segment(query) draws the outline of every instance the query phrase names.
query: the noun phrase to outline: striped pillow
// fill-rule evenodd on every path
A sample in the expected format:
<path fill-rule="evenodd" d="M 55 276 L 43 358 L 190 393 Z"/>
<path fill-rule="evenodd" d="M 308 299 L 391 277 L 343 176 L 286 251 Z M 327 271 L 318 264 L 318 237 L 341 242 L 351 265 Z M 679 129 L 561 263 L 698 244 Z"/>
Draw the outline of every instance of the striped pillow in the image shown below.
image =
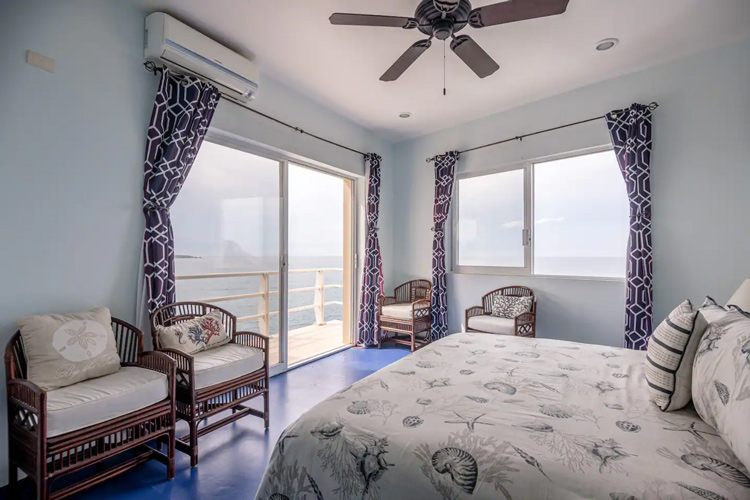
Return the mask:
<path fill-rule="evenodd" d="M 662 411 L 673 411 L 681 409 L 691 401 L 692 367 L 698 345 L 703 332 L 696 331 L 696 319 L 699 312 L 694 310 L 690 301 L 686 300 L 671 312 L 667 318 L 655 329 L 649 340 L 646 358 L 646 377 L 650 394 L 650 399 L 660 407 Z M 705 322 L 701 322 L 701 330 L 705 330 Z"/>

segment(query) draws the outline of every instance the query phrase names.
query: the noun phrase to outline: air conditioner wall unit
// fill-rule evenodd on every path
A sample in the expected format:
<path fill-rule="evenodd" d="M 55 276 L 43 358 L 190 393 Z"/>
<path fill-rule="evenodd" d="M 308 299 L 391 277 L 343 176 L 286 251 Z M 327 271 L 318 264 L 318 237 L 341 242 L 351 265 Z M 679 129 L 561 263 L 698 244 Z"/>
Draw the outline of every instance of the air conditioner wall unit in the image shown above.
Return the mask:
<path fill-rule="evenodd" d="M 257 96 L 259 89 L 259 72 L 255 63 L 231 50 L 165 13 L 156 12 L 146 16 L 145 49 L 145 58 L 149 61 L 166 66 L 179 73 L 194 75 L 215 84 L 224 94 L 244 102 L 248 102 Z"/>

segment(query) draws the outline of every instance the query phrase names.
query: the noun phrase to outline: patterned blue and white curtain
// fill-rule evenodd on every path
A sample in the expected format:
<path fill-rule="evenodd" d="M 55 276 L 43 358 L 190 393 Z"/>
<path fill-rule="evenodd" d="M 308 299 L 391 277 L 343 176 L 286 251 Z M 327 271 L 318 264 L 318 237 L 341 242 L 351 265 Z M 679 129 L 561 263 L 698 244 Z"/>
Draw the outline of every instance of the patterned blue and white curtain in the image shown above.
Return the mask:
<path fill-rule="evenodd" d="M 175 301 L 175 281 L 173 236 L 170 218 L 170 209 L 186 180 L 209 126 L 220 96 L 218 88 L 195 78 L 172 74 L 166 67 L 162 73 L 148 129 L 146 150 L 143 209 L 146 223 L 143 246 L 145 281 L 149 313 L 162 306 Z"/>
<path fill-rule="evenodd" d="M 614 111 L 606 115 L 606 121 L 619 165 L 625 181 L 630 207 L 630 229 L 628 247 L 626 312 L 626 322 L 624 346 L 635 350 L 645 350 L 652 331 L 652 283 L 653 277 L 652 258 L 650 166 L 652 143 L 652 126 L 651 111 L 649 107 L 641 104 L 633 104 L 629 109 Z"/>
<path fill-rule="evenodd" d="M 369 346 L 377 342 L 380 331 L 377 314 L 378 302 L 384 291 L 384 284 L 382 272 L 382 264 L 378 233 L 381 175 L 380 171 L 381 157 L 376 154 L 367 154 L 365 160 L 368 172 L 367 212 L 366 259 L 363 267 L 362 290 L 358 326 L 358 344 Z"/>
<path fill-rule="evenodd" d="M 456 150 L 435 157 L 435 191 L 433 221 L 433 239 L 432 270 L 433 288 L 431 298 L 432 328 L 431 333 L 433 341 L 446 336 L 448 332 L 448 314 L 446 276 L 445 226 L 448 216 L 452 199 L 453 188 L 455 179 L 455 169 L 459 154 Z"/>

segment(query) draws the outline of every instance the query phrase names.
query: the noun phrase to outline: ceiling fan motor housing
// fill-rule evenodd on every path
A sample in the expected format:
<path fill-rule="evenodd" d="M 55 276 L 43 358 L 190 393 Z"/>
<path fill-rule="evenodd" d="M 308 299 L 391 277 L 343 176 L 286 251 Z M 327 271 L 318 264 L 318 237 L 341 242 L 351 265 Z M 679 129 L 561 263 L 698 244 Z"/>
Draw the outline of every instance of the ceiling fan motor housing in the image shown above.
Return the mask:
<path fill-rule="evenodd" d="M 418 29 L 423 33 L 429 36 L 433 36 L 440 40 L 444 40 L 466 27 L 472 8 L 471 4 L 469 0 L 460 0 L 456 1 L 446 0 L 422 0 L 415 11 L 415 17 L 419 24 Z"/>

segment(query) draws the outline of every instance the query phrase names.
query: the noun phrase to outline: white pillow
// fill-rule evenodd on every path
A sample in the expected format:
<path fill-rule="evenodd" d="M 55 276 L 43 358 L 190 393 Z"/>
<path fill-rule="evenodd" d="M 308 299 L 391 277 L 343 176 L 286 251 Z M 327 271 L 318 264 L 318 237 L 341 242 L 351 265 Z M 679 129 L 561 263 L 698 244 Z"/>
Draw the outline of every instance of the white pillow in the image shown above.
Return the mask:
<path fill-rule="evenodd" d="M 175 349 L 190 354 L 227 344 L 231 339 L 222 322 L 223 314 L 219 311 L 214 311 L 203 316 L 167 327 L 157 326 L 157 332 L 161 347 Z"/>
<path fill-rule="evenodd" d="M 730 307 L 726 314 L 709 325 L 699 345 L 693 368 L 692 396 L 696 410 L 704 421 L 715 428 L 746 468 L 750 468 L 750 433 L 748 429 L 750 422 L 750 315 L 735 307 Z"/>
<path fill-rule="evenodd" d="M 111 314 L 108 308 L 100 308 L 85 312 L 30 316 L 17 320 L 27 362 L 27 378 L 44 390 L 49 391 L 75 384 L 86 380 L 111 374 L 117 372 L 120 367 L 120 360 L 113 331 L 111 325 Z"/>

